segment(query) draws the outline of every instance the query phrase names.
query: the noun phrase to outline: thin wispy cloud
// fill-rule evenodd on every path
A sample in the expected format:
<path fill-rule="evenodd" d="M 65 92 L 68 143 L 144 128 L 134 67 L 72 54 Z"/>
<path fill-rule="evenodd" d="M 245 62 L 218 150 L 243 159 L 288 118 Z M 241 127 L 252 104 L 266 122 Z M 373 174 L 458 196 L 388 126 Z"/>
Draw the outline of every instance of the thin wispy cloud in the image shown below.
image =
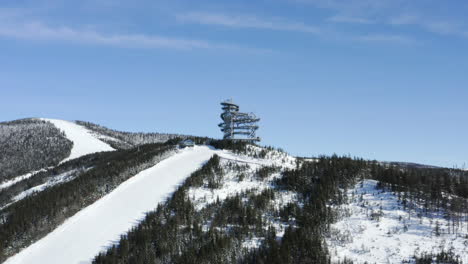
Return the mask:
<path fill-rule="evenodd" d="M 276 20 L 261 18 L 249 15 L 228 15 L 216 13 L 193 12 L 191 13 L 180 14 L 176 16 L 180 22 L 191 23 L 214 26 L 219 26 L 235 28 L 250 28 L 267 30 L 292 31 L 306 33 L 313 33 L 320 38 L 340 40 L 341 41 L 354 41 L 372 43 L 403 44 L 411 44 L 415 42 L 412 38 L 406 36 L 390 34 L 380 33 L 365 35 L 359 35 L 345 34 L 328 27 L 322 26 L 310 26 L 303 23 L 287 21 L 286 23 L 284 19 L 276 19 Z M 372 24 L 374 21 L 353 17 L 337 16 L 329 19 L 333 22 L 368 24 Z"/>
<path fill-rule="evenodd" d="M 189 23 L 194 23 L 206 25 L 216 25 L 237 28 L 243 28 L 262 29 L 284 31 L 290 31 L 310 33 L 316 34 L 321 33 L 321 29 L 319 27 L 310 25 L 300 22 L 293 22 L 280 19 L 268 19 L 250 15 L 234 15 L 218 14 L 198 12 L 179 14 L 176 17 L 179 21 Z"/>
<path fill-rule="evenodd" d="M 187 50 L 196 49 L 212 49 L 235 50 L 242 50 L 258 52 L 271 52 L 267 50 L 242 47 L 237 45 L 221 44 L 200 40 L 177 38 L 173 38 L 161 36 L 144 34 L 112 34 L 83 29 L 77 29 L 65 26 L 59 27 L 54 27 L 38 22 L 30 22 L 26 23 L 0 23 L 0 37 L 7 38 L 12 38 L 37 41 L 44 41 L 67 42 L 77 44 L 100 45 L 133 48 L 163 48 Z"/>
<path fill-rule="evenodd" d="M 408 26 L 408 25 L 417 26 L 422 28 L 427 31 L 441 35 L 451 35 L 468 38 L 468 30 L 459 24 L 451 22 L 445 21 L 426 19 L 419 16 L 413 15 L 403 15 L 394 17 L 389 20 L 389 23 L 393 25 Z"/>
<path fill-rule="evenodd" d="M 422 1 L 402 0 L 287 0 L 287 1 L 312 5 L 319 8 L 328 9 L 336 14 L 326 20 L 330 22 L 356 24 L 378 24 L 383 26 L 394 25 L 410 27 L 410 26 L 417 27 L 427 32 L 435 34 L 447 36 L 468 37 L 468 25 L 461 23 L 464 19 L 458 18 L 458 24 L 456 17 L 437 14 L 438 5 L 444 1 L 429 3 L 432 12 L 430 14 L 421 10 Z M 420 15 L 408 15 L 408 13 L 415 13 Z"/>
<path fill-rule="evenodd" d="M 385 34 L 369 34 L 367 35 L 357 36 L 353 38 L 356 41 L 362 42 L 377 43 L 384 43 L 403 44 L 414 44 L 418 42 L 414 39 L 408 36 L 403 35 Z"/>
<path fill-rule="evenodd" d="M 286 1 L 308 4 L 321 8 L 334 10 L 341 14 L 352 15 L 368 14 L 370 13 L 375 14 L 387 9 L 400 5 L 407 0 L 288 0 Z"/>

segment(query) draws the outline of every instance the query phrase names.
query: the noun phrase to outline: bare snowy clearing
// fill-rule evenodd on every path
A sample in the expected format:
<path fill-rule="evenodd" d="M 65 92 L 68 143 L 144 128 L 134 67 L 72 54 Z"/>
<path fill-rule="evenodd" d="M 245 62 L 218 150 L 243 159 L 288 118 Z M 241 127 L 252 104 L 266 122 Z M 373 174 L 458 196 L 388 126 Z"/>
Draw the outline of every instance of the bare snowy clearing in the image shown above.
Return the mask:
<path fill-rule="evenodd" d="M 440 212 L 433 212 L 426 215 L 419 209 L 414 210 L 404 209 L 397 196 L 392 193 L 376 189 L 377 181 L 371 180 L 366 180 L 361 183 L 356 184 L 354 189 L 347 191 L 349 203 L 339 207 L 343 219 L 331 226 L 331 235 L 326 240 L 334 261 L 342 261 L 346 258 L 352 260 L 356 263 L 400 263 L 404 260 L 411 261 L 414 255 L 418 256 L 422 253 L 436 253 L 451 250 L 462 258 L 463 263 L 468 263 L 468 222 L 462 221 L 460 225 L 455 227 L 445 219 Z"/>
<path fill-rule="evenodd" d="M 266 189 L 275 189 L 272 183 L 277 178 L 281 176 L 280 172 L 269 175 L 266 179 L 259 179 L 256 175 L 258 169 L 268 166 L 276 166 L 281 169 L 290 168 L 294 168 L 297 160 L 293 157 L 284 153 L 276 151 L 269 151 L 264 158 L 254 158 L 250 156 L 242 155 L 236 155 L 227 151 L 218 151 L 217 153 L 221 159 L 221 166 L 224 171 L 220 188 L 209 188 L 205 186 L 188 189 L 188 197 L 195 205 L 195 209 L 198 211 L 213 203 L 221 202 L 240 193 L 251 192 L 255 194 L 259 194 Z M 275 198 L 269 206 L 276 209 L 282 208 L 289 203 L 297 202 L 298 198 L 295 192 L 275 190 Z M 281 221 L 278 218 L 271 215 L 264 215 L 265 223 L 265 228 L 270 226 L 274 227 L 277 233 L 277 239 L 281 238 L 289 224 Z M 243 242 L 242 246 L 248 249 L 257 248 L 261 245 L 263 238 L 253 237 Z M 249 155 L 256 155 L 264 149 L 251 146 Z M 243 167 L 242 172 L 230 169 L 231 167 L 237 165 Z M 210 224 L 209 222 L 203 227 L 207 230 Z"/>

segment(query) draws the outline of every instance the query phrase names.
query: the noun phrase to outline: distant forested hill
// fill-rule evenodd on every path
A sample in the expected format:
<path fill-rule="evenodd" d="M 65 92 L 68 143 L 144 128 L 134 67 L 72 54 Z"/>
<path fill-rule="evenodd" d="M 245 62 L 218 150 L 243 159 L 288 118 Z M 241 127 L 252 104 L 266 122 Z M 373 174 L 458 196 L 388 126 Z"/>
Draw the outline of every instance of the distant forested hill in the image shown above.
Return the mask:
<path fill-rule="evenodd" d="M 176 138 L 185 138 L 189 136 L 175 134 L 161 133 L 153 133 L 131 132 L 124 132 L 118 131 L 99 125 L 88 122 L 80 121 L 76 121 L 76 123 L 85 127 L 96 133 L 101 140 L 107 143 L 113 147 L 117 149 L 128 149 L 140 145 L 154 143 L 163 143 L 171 139 Z"/>
<path fill-rule="evenodd" d="M 37 119 L 23 119 L 14 121 L 0 123 L 0 182 L 25 173 L 51 166 L 56 165 L 62 160 L 69 156 L 73 143 L 65 137 L 63 133 L 51 123 Z"/>

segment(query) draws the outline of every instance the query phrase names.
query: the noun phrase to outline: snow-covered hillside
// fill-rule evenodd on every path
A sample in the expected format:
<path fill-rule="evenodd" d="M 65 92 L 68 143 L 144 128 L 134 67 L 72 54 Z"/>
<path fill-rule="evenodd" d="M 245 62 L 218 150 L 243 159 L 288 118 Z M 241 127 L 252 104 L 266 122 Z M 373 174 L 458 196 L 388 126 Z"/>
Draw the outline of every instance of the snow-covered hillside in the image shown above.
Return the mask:
<path fill-rule="evenodd" d="M 61 162 L 63 162 L 80 157 L 88 154 L 105 151 L 110 151 L 115 150 L 110 146 L 101 140 L 89 130 L 82 126 L 72 122 L 63 120 L 40 118 L 42 120 L 50 122 L 65 133 L 65 135 L 69 140 L 73 142 L 73 145 L 70 156 Z"/>
<path fill-rule="evenodd" d="M 161 202 L 175 189 L 176 185 L 180 183 L 193 172 L 202 166 L 212 155 L 217 154 L 222 160 L 223 166 L 238 164 L 246 166 L 248 174 L 241 182 L 234 173 L 226 176 L 222 187 L 213 192 L 204 188 L 192 189 L 190 193 L 199 209 L 217 200 L 222 200 L 244 191 L 251 191 L 260 192 L 271 185 L 271 180 L 279 175 L 277 174 L 262 180 L 255 178 L 256 169 L 266 166 L 273 166 L 294 167 L 295 159 L 283 153 L 276 153 L 275 157 L 269 157 L 265 159 L 254 158 L 244 155 L 235 154 L 230 151 L 219 150 L 206 146 L 196 146 L 192 148 L 178 150 L 176 154 L 143 171 L 126 181 L 109 194 L 82 210 L 45 237 L 6 261 L 7 264 L 26 263 L 34 263 L 38 258 L 44 263 L 90 263 L 93 257 L 103 250 L 107 248 L 123 234 L 138 223 L 148 211 L 152 210 Z M 280 207 L 294 200 L 294 193 L 284 193 L 278 198 Z M 246 247 L 258 247 L 258 241 L 254 238 L 246 242 Z M 271 221 L 280 230 L 285 230 L 281 224 Z M 24 192 L 22 196 L 29 194 Z M 66 174 L 59 177 L 66 177 Z"/>
<path fill-rule="evenodd" d="M 97 253 L 111 245 L 113 241 L 117 241 L 120 235 L 124 233 L 137 223 L 143 217 L 145 212 L 152 210 L 174 190 L 176 186 L 211 157 L 217 151 L 205 146 L 197 146 L 192 149 L 185 149 L 150 168 L 141 172 L 122 184 L 112 192 L 81 211 L 69 219 L 50 234 L 6 261 L 7 264 L 20 263 L 39 263 L 58 264 L 67 263 L 74 264 L 90 263 L 92 259 Z"/>
<path fill-rule="evenodd" d="M 219 150 L 207 145 L 175 150 L 175 145 L 164 145 L 167 153 L 138 167 L 123 180 L 94 200 L 76 214 L 70 214 L 64 223 L 56 222 L 55 230 L 9 259 L 5 263 L 44 263 L 91 263 L 94 257 L 97 263 L 114 263 L 115 256 L 123 263 L 133 263 L 131 257 L 144 255 L 165 263 L 177 262 L 177 257 L 196 252 L 205 244 L 220 255 L 246 262 L 267 261 L 269 256 L 283 257 L 279 263 L 292 258 L 296 263 L 303 258 L 306 263 L 331 263 L 347 263 L 349 259 L 355 263 L 414 263 L 414 256 L 423 256 L 427 253 L 453 252 L 464 263 L 468 263 L 468 221 L 466 213 L 448 215 L 440 206 L 430 207 L 438 211 L 423 211 L 418 199 L 412 199 L 405 205 L 401 204 L 403 193 L 394 193 L 377 188 L 379 181 L 362 179 L 370 176 L 368 164 L 363 161 L 337 157 L 309 159 L 295 158 L 282 151 L 250 145 L 229 150 Z M 39 185 L 26 189 L 12 197 L 13 206 L 27 202 L 30 195 L 53 186 L 58 189 L 80 179 L 74 166 L 49 177 Z M 72 131 L 66 136 L 78 141 L 93 142 L 98 136 L 69 124 L 55 121 L 61 129 Z M 127 153 L 120 158 L 126 163 L 130 154 L 139 159 L 146 152 L 135 149 L 103 154 L 108 155 Z M 104 190 L 115 175 L 95 185 Z M 151 233 L 153 240 L 135 241 L 131 240 Z M 123 242 L 127 249 L 116 254 L 119 247 L 108 248 Z M 218 247 L 212 238 L 224 239 L 223 246 Z M 74 152 L 78 155 L 92 150 L 83 147 Z M 94 163 L 77 169 L 98 168 Z M 164 248 L 154 247 L 159 241 Z M 440 192 L 447 197 L 459 197 Z M 131 243 L 133 252 L 127 250 Z M 153 145 L 146 145 L 148 151 Z M 149 152 L 155 155 L 160 152 Z"/>
<path fill-rule="evenodd" d="M 204 208 L 215 203 L 222 202 L 239 194 L 248 192 L 258 195 L 267 190 L 275 189 L 273 181 L 281 176 L 281 170 L 294 168 L 296 163 L 296 158 L 282 152 L 274 151 L 270 151 L 266 158 L 256 158 L 251 156 L 234 154 L 229 151 L 217 151 L 217 154 L 220 158 L 220 164 L 224 172 L 219 188 L 211 188 L 208 186 L 193 187 L 189 189 L 187 196 L 195 206 L 195 209 L 199 211 Z M 286 191 L 279 191 L 276 195 L 275 201 L 270 205 L 277 209 L 283 208 L 289 203 L 297 203 L 297 193 Z M 274 217 L 264 214 L 265 220 L 264 226 L 266 230 L 270 225 L 276 228 L 278 240 L 280 238 L 289 224 L 281 222 L 278 217 Z M 264 238 L 252 237 L 242 242 L 244 248 L 258 248 Z M 275 167 L 279 169 L 275 172 L 263 178 L 258 176 L 258 171 L 266 167 Z M 250 149 L 253 152 L 260 151 L 263 149 L 255 147 Z M 242 166 L 241 172 L 237 169 L 230 169 L 238 166 Z"/>
<path fill-rule="evenodd" d="M 412 262 L 413 256 L 419 256 L 424 253 L 430 253 L 437 254 L 443 250 L 446 252 L 451 250 L 461 257 L 462 263 L 468 263 L 468 223 L 462 221 L 460 225 L 454 227 L 446 220 L 441 212 L 434 212 L 426 214 L 421 210 L 417 208 L 413 210 L 405 209 L 394 193 L 377 189 L 377 180 L 365 180 L 346 192 L 350 203 L 340 206 L 339 211 L 342 215 L 342 219 L 331 226 L 331 235 L 327 240 L 328 245 L 334 261 L 350 259 L 356 264 L 365 263 L 400 263 L 404 260 Z"/>

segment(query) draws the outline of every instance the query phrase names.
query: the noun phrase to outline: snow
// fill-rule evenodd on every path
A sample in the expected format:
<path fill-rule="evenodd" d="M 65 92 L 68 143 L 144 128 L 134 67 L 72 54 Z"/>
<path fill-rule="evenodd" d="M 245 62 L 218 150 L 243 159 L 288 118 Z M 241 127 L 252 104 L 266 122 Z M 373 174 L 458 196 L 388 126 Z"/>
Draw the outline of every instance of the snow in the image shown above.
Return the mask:
<path fill-rule="evenodd" d="M 145 212 L 152 210 L 161 202 L 187 177 L 194 171 L 201 167 L 217 151 L 205 146 L 194 146 L 180 151 L 176 154 L 141 172 L 123 183 L 110 193 L 68 219 L 60 226 L 43 238 L 9 259 L 4 263 L 11 264 L 46 263 L 50 264 L 61 263 L 78 264 L 91 263 L 93 257 L 119 240 L 120 235 L 124 233 L 137 224 L 145 216 Z"/>
<path fill-rule="evenodd" d="M 0 190 L 7 188 L 21 181 L 29 178 L 40 172 L 46 171 L 46 169 L 43 169 L 35 171 L 19 176 L 18 176 L 10 180 L 2 182 L 0 185 Z"/>
<path fill-rule="evenodd" d="M 265 158 L 255 158 L 251 156 L 235 154 L 226 150 L 215 153 L 221 158 L 220 164 L 224 171 L 220 188 L 211 189 L 205 186 L 189 188 L 187 195 L 189 199 L 193 202 L 197 211 L 201 210 L 207 206 L 214 203 L 218 200 L 221 202 L 240 193 L 247 192 L 251 192 L 258 194 L 267 189 L 276 189 L 272 181 L 281 176 L 280 172 L 273 173 L 264 179 L 259 179 L 255 176 L 257 170 L 265 166 L 276 166 L 283 169 L 294 168 L 296 163 L 296 158 L 284 153 L 276 151 L 269 151 Z M 269 205 L 276 209 L 282 208 L 288 204 L 298 202 L 297 192 L 285 191 L 275 190 L 275 198 Z M 276 236 L 278 240 L 284 235 L 286 228 L 291 224 L 282 222 L 279 218 L 269 214 L 263 214 L 265 228 L 270 226 L 274 227 L 276 231 Z M 260 247 L 264 238 L 254 237 L 248 238 L 242 242 L 242 247 L 249 250 Z M 228 169 L 230 163 L 236 163 L 241 166 L 245 166 L 244 170 L 241 172 L 244 176 L 242 180 L 239 179 L 239 172 Z M 208 230 L 211 223 L 204 223 L 204 231 Z M 258 153 L 261 149 L 257 147 L 252 147 L 252 150 Z"/>
<path fill-rule="evenodd" d="M 212 189 L 205 187 L 190 188 L 188 192 L 188 197 L 194 202 L 196 210 L 200 210 L 210 204 L 215 203 L 218 198 L 221 202 L 222 201 L 239 193 L 247 191 L 254 191 L 258 193 L 268 188 L 271 188 L 271 182 L 275 177 L 279 177 L 279 173 L 274 174 L 263 180 L 259 180 L 254 177 L 256 170 L 265 166 L 276 166 L 286 168 L 293 168 L 295 163 L 295 158 L 283 153 L 280 155 L 274 155 L 264 159 L 251 157 L 246 155 L 240 155 L 224 150 L 220 150 L 215 153 L 221 158 L 221 166 L 226 169 L 229 163 L 237 163 L 240 165 L 246 165 L 245 178 L 241 181 L 239 181 L 237 172 L 227 171 L 223 178 L 221 188 Z M 284 199 L 280 199 L 277 201 L 282 201 L 284 205 L 291 201 L 292 194 L 285 194 Z M 287 160 L 284 164 L 283 160 Z"/>
<path fill-rule="evenodd" d="M 11 202 L 1 207 L 0 206 L 0 210 L 9 206 L 14 203 L 19 201 L 31 195 L 42 191 L 58 184 L 73 180 L 76 176 L 77 171 L 78 170 L 75 169 L 68 171 L 53 177 L 49 179 L 44 183 L 30 188 L 20 193 L 11 199 Z"/>
<path fill-rule="evenodd" d="M 112 151 L 114 150 L 111 146 L 104 142 L 100 140 L 89 130 L 82 126 L 72 122 L 63 120 L 54 119 L 50 119 L 41 118 L 41 120 L 50 122 L 65 133 L 65 135 L 69 140 L 73 142 L 73 145 L 70 156 L 63 160 L 63 162 L 70 160 L 89 154 L 105 151 Z"/>
<path fill-rule="evenodd" d="M 413 210 L 404 209 L 397 196 L 392 193 L 376 189 L 377 181 L 371 180 L 366 180 L 355 185 L 354 189 L 348 190 L 349 203 L 340 207 L 343 218 L 331 226 L 331 236 L 326 239 L 333 261 L 344 260 L 345 257 L 352 260 L 357 264 L 366 262 L 371 263 L 400 263 L 404 260 L 410 261 L 415 254 L 428 253 L 439 253 L 442 249 L 447 250 L 452 248 L 455 254 L 459 255 L 464 263 L 468 263 L 468 233 L 467 222 L 463 222 L 456 232 L 447 232 L 447 221 L 440 212 L 418 215 L 422 211 L 417 208 Z M 379 220 L 370 218 L 371 212 L 383 212 Z M 437 222 L 441 229 L 441 233 L 438 237 L 434 231 Z"/>
<path fill-rule="evenodd" d="M 264 240 L 264 238 L 254 237 L 250 238 L 252 239 L 248 239 L 242 242 L 242 247 L 248 249 L 255 249 L 260 247 Z"/>

